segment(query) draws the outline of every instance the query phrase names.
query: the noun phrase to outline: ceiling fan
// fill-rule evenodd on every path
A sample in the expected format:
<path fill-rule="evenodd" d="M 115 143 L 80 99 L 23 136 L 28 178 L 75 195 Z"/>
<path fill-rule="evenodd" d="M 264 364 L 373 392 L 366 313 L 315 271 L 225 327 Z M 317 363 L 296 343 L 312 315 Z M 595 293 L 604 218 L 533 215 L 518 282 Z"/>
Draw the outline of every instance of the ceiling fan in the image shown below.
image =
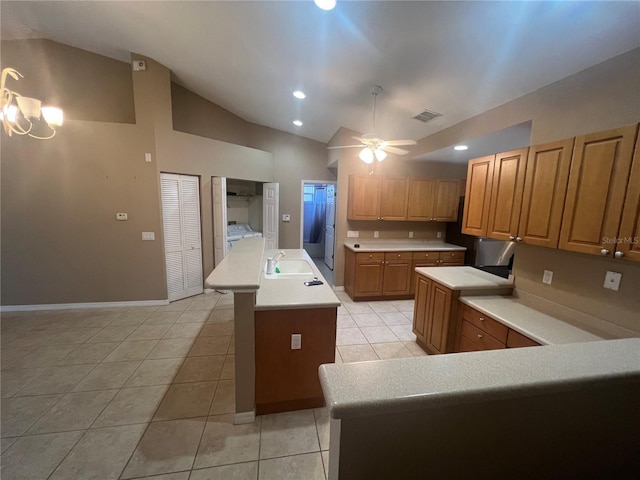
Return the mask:
<path fill-rule="evenodd" d="M 384 140 L 380 138 L 374 133 L 369 133 L 359 137 L 351 137 L 360 144 L 329 147 L 327 149 L 356 148 L 362 148 L 359 157 L 364 163 L 371 164 L 375 158 L 379 161 L 384 160 L 387 156 L 387 152 L 402 155 L 409 153 L 408 150 L 397 148 L 399 146 L 405 146 L 416 145 L 416 141 L 407 139 L 401 140 Z M 382 92 L 382 87 L 375 85 L 372 87 L 373 103 L 373 128 L 375 132 L 376 97 Z"/>

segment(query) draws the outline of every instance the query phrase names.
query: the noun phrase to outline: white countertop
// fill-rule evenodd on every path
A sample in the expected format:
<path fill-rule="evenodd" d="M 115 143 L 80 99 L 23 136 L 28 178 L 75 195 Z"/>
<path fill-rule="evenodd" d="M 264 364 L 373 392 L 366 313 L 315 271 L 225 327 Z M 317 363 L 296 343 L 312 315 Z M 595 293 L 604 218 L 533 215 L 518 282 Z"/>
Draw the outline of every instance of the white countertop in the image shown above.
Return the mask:
<path fill-rule="evenodd" d="M 222 261 L 211 273 L 205 281 L 205 286 L 215 289 L 224 290 L 242 290 L 247 291 L 259 289 L 263 269 L 262 260 L 263 252 L 265 244 L 265 239 L 258 237 L 240 239 L 231 251 L 224 257 Z"/>
<path fill-rule="evenodd" d="M 412 251 L 466 251 L 466 247 L 445 243 L 441 241 L 404 239 L 354 239 L 343 242 L 345 247 L 356 252 L 379 252 Z M 357 243 L 360 247 L 354 247 Z"/>
<path fill-rule="evenodd" d="M 255 310 L 284 309 L 310 308 L 338 307 L 341 303 L 328 283 L 304 249 L 285 249 L 286 256 L 282 260 L 292 260 L 299 259 L 306 260 L 314 272 L 311 276 L 302 275 L 290 278 L 268 279 L 262 274 L 260 285 L 256 298 Z M 275 256 L 279 250 L 265 250 L 261 265 L 264 267 L 267 258 Z M 323 285 L 308 286 L 304 285 L 305 281 L 312 280 L 314 276 L 323 281 Z"/>
<path fill-rule="evenodd" d="M 416 268 L 417 272 L 453 290 L 463 290 L 467 291 L 478 290 L 484 290 L 496 288 L 501 288 L 508 289 L 513 287 L 513 281 L 471 267 L 461 266 L 455 267 L 420 267 Z"/>
<path fill-rule="evenodd" d="M 516 298 L 503 296 L 471 296 L 458 298 L 460 301 L 491 317 L 518 332 L 544 345 L 550 345 L 599 341 L 610 337 L 605 334 L 596 335 L 536 310 L 525 305 Z"/>
<path fill-rule="evenodd" d="M 327 364 L 319 366 L 319 374 L 324 396 L 332 418 L 342 419 L 351 417 L 392 414 L 445 405 L 468 403 L 497 398 L 514 398 L 531 395 L 541 391 L 550 392 L 615 381 L 640 381 L 640 338 L 500 350 L 495 350 L 344 364 Z"/>

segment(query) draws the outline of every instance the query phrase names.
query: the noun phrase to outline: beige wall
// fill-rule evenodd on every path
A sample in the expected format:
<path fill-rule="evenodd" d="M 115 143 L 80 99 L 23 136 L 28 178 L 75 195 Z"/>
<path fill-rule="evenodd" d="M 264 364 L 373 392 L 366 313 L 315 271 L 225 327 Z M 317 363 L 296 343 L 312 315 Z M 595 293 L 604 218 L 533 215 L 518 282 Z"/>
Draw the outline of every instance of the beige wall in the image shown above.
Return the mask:
<path fill-rule="evenodd" d="M 281 185 L 281 210 L 292 214 L 292 223 L 282 228 L 281 248 L 298 247 L 299 238 L 300 181 L 307 178 L 332 180 L 334 175 L 326 168 L 323 144 L 247 123 L 242 132 L 236 132 L 238 117 L 187 92 L 173 93 L 173 99 L 179 98 L 193 109 L 195 121 L 207 124 L 207 131 L 219 130 L 221 140 L 173 130 L 172 90 L 169 70 L 152 59 L 134 53 L 131 58 L 147 60 L 147 71 L 131 72 L 131 65 L 50 41 L 29 41 L 30 55 L 25 55 L 25 43 L 2 42 L 3 64 L 8 58 L 20 72 L 34 72 L 21 81 L 22 92 L 30 89 L 38 97 L 40 84 L 33 86 L 28 81 L 54 71 L 97 69 L 103 76 L 46 76 L 66 115 L 65 124 L 53 140 L 39 141 L 28 138 L 2 139 L 2 305 L 11 305 L 156 300 L 167 299 L 159 187 L 159 172 L 195 175 L 200 178 L 204 276 L 213 270 L 211 176 L 223 176 L 263 182 L 279 181 Z M 121 104 L 104 118 L 103 102 L 106 98 Z M 67 100 L 81 91 L 83 100 L 77 108 L 67 109 Z M 141 241 L 141 231 L 156 232 L 156 242 Z M 116 222 L 115 212 L 128 212 L 128 222 Z M 258 148 L 230 143 L 245 138 Z M 179 108 L 183 126 L 189 112 Z M 143 162 L 146 151 L 152 154 L 152 163 Z"/>

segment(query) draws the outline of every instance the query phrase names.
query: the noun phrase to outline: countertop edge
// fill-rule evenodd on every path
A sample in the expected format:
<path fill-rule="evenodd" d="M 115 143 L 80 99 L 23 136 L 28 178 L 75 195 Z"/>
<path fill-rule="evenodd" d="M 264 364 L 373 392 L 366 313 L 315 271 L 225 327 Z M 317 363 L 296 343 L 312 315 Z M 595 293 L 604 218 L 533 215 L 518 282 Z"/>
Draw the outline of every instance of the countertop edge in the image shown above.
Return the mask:
<path fill-rule="evenodd" d="M 423 243 L 419 244 L 417 240 L 412 246 L 408 244 L 412 242 L 407 241 L 407 246 L 393 246 L 388 244 L 376 246 L 373 245 L 378 242 L 364 240 L 362 241 L 344 241 L 343 246 L 354 252 L 397 252 L 402 251 L 406 252 L 419 251 L 467 251 L 466 247 L 450 244 L 444 242 L 440 243 L 434 242 L 433 244 Z M 357 248 L 353 245 L 358 244 L 364 245 Z"/>

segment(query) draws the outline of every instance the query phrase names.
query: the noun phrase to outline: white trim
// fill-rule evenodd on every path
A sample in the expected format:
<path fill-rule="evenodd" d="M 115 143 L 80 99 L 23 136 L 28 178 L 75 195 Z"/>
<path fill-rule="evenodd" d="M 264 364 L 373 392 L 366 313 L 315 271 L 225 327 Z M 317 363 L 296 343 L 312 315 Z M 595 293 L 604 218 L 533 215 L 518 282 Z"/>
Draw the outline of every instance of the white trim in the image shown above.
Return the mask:
<path fill-rule="evenodd" d="M 344 286 L 334 286 L 333 289 L 335 291 L 345 291 L 345 290 Z"/>
<path fill-rule="evenodd" d="M 126 307 L 149 306 L 159 306 L 168 305 L 169 303 L 168 299 L 166 300 L 125 301 L 117 302 L 97 302 L 79 303 L 57 304 L 18 305 L 0 306 L 0 312 L 38 311 L 43 310 L 87 309 L 94 308 Z"/>
<path fill-rule="evenodd" d="M 304 231 L 304 184 L 321 184 L 325 185 L 330 184 L 336 185 L 337 189 L 337 181 L 319 180 L 301 180 L 300 201 L 300 216 L 299 214 L 300 222 L 300 243 L 299 249 L 303 249 Z"/>
<path fill-rule="evenodd" d="M 255 410 L 250 411 L 237 413 L 236 412 L 234 419 L 234 424 L 238 425 L 241 424 L 245 424 L 254 423 L 256 415 L 255 414 Z"/>

